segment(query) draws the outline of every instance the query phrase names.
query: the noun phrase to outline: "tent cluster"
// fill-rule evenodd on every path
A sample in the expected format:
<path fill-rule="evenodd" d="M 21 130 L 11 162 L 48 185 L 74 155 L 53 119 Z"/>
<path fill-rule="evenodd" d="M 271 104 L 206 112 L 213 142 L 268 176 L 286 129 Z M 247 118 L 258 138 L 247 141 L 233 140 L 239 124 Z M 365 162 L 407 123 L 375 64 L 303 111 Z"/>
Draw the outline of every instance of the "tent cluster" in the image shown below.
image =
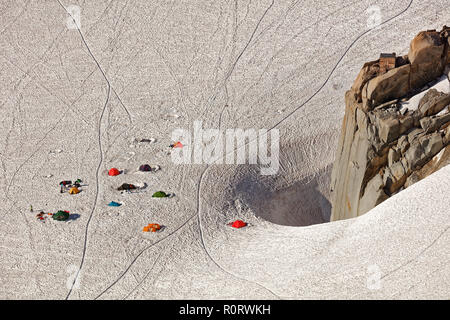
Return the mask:
<path fill-rule="evenodd" d="M 119 191 L 126 191 L 130 192 L 134 190 L 141 189 L 135 185 L 127 183 L 124 183 L 116 189 Z M 159 170 L 159 166 L 153 167 L 148 164 L 143 164 L 137 169 L 141 172 L 150 172 L 154 171 Z M 149 224 L 143 228 L 143 232 L 156 232 L 161 229 L 160 225 L 156 224 Z M 248 224 L 241 220 L 236 220 L 227 224 L 234 228 L 239 229 L 247 226 Z M 166 198 L 174 196 L 163 191 L 157 191 L 153 193 L 152 198 Z M 111 168 L 108 173 L 111 176 L 116 176 L 122 173 L 124 171 L 120 171 L 116 168 Z M 172 149 L 183 147 L 182 143 L 178 141 L 168 146 Z M 108 204 L 108 206 L 117 207 L 121 206 L 121 203 L 115 202 L 113 201 Z M 143 139 L 139 142 L 144 142 Z M 149 142 L 151 141 L 144 141 Z"/>
<path fill-rule="evenodd" d="M 117 188 L 118 191 L 126 191 L 130 192 L 136 190 L 145 188 L 146 184 L 140 187 L 133 184 L 128 183 L 124 183 Z M 160 168 L 158 165 L 153 167 L 148 164 L 143 164 L 137 169 L 141 172 L 153 172 L 159 170 Z M 161 226 L 156 223 L 151 223 L 143 228 L 143 232 L 156 232 L 161 230 Z M 163 191 L 157 191 L 151 196 L 154 198 L 161 198 L 170 197 L 173 195 L 167 193 Z M 116 168 L 111 168 L 108 172 L 108 176 L 115 176 L 119 175 L 124 171 L 120 171 Z M 118 207 L 122 205 L 122 203 L 112 201 L 107 205 L 113 207 Z M 182 147 L 181 143 L 176 143 L 171 147 Z M 141 140 L 140 142 L 153 142 L 151 141 L 145 141 Z"/>
<path fill-rule="evenodd" d="M 76 181 L 64 180 L 60 182 L 61 193 L 67 192 L 70 194 L 77 194 L 81 192 L 81 186 L 82 180 L 78 178 Z M 39 220 L 45 222 L 46 217 L 51 217 L 57 221 L 67 221 L 70 217 L 69 211 L 60 210 L 55 213 L 45 213 L 41 211 L 36 217 Z M 126 183 L 124 183 L 117 188 L 118 191 L 126 191 L 130 192 L 134 190 L 144 189 L 146 185 L 142 186 Z M 161 230 L 161 225 L 154 223 L 150 223 L 143 228 L 143 232 L 157 232 Z M 137 169 L 141 172 L 153 172 L 159 170 L 159 166 L 155 166 L 153 167 L 148 164 L 143 164 Z M 227 224 L 232 227 L 239 229 L 247 226 L 247 223 L 241 220 L 236 220 Z M 173 197 L 173 194 L 170 194 L 163 191 L 157 191 L 153 193 L 152 198 L 166 198 Z M 108 175 L 112 177 L 125 173 L 116 168 L 112 168 L 108 171 Z M 178 141 L 169 146 L 171 149 L 184 147 L 182 143 Z M 107 206 L 114 207 L 120 207 L 124 203 L 112 201 Z M 154 140 L 143 139 L 138 142 L 154 142 Z M 30 204 L 30 210 L 32 213 L 33 209 Z"/>
<path fill-rule="evenodd" d="M 81 179 L 78 179 L 73 182 L 69 180 L 64 180 L 59 183 L 60 187 L 60 193 L 63 193 L 67 191 L 70 194 L 77 194 L 81 192 L 81 189 L 80 189 L 82 181 Z"/>
<path fill-rule="evenodd" d="M 60 193 L 68 192 L 70 194 L 77 194 L 81 192 L 81 183 L 84 182 L 80 179 L 74 181 L 68 180 L 64 180 L 59 183 L 60 189 Z M 65 221 L 69 220 L 70 215 L 69 211 L 64 210 L 60 210 L 55 213 L 47 213 L 40 211 L 36 216 L 37 220 L 45 222 L 47 218 L 51 217 L 57 221 Z M 30 205 L 30 212 L 33 212 L 33 207 L 34 206 Z"/>
<path fill-rule="evenodd" d="M 146 185 L 139 187 L 133 184 L 128 183 L 124 183 L 117 188 L 118 191 L 126 191 L 130 192 L 134 190 L 142 189 L 146 187 Z M 156 223 L 151 223 L 143 227 L 143 232 L 156 232 L 161 230 L 161 226 Z M 148 164 L 144 164 L 139 167 L 139 171 L 144 172 L 148 172 L 155 171 L 159 170 L 159 166 L 152 167 Z M 155 198 L 161 198 L 168 197 L 171 195 L 161 191 L 157 191 L 151 196 Z M 115 168 L 111 168 L 108 172 L 108 176 L 117 176 L 122 172 Z M 112 201 L 107 205 L 113 207 L 118 207 L 122 205 L 122 203 Z"/>
<path fill-rule="evenodd" d="M 120 191 L 128 191 L 128 192 L 140 190 L 145 189 L 147 185 L 145 183 L 141 186 L 133 184 L 128 183 L 124 183 L 118 187 L 117 190 Z M 139 167 L 139 171 L 142 172 L 151 172 L 159 170 L 160 168 L 159 166 L 155 166 L 153 167 L 148 164 L 144 164 Z M 124 171 L 120 171 L 116 168 L 112 168 L 107 172 L 111 176 L 115 176 L 120 174 Z M 159 191 L 154 193 L 153 197 L 161 198 L 164 197 L 168 197 L 172 196 L 161 191 Z M 113 207 L 114 205 L 109 204 Z"/>
<path fill-rule="evenodd" d="M 42 211 L 38 214 L 36 216 L 37 219 L 43 222 L 48 218 L 46 217 L 51 217 L 54 219 L 52 220 L 61 221 L 66 221 L 68 220 L 70 216 L 70 211 L 60 210 L 55 213 L 45 213 Z"/>

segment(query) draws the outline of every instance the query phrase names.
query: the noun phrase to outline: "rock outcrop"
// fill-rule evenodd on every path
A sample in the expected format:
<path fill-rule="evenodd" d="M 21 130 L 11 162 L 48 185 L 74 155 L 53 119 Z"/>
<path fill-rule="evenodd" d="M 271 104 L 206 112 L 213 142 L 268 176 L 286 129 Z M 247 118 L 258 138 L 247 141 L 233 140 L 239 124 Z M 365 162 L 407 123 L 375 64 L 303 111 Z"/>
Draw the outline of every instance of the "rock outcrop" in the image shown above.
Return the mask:
<path fill-rule="evenodd" d="M 340 139 L 331 179 L 332 220 L 346 219 L 362 215 L 389 197 L 450 163 L 450 83 L 448 78 L 450 74 L 450 28 L 445 26 L 442 31 L 430 30 L 419 33 L 412 41 L 408 55 L 397 57 L 393 54 L 382 54 L 379 60 L 366 63 L 361 70 L 350 90 L 346 92 L 346 107 Z"/>

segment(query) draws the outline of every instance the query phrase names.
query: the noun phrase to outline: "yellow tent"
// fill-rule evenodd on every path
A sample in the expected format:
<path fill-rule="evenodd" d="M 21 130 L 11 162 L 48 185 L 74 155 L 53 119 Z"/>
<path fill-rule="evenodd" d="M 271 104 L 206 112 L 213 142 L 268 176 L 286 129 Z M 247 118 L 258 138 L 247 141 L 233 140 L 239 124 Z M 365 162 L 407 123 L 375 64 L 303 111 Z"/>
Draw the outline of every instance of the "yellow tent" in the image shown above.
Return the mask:
<path fill-rule="evenodd" d="M 76 187 L 72 187 L 71 189 L 70 187 L 69 194 L 76 194 L 80 193 L 80 190 Z"/>

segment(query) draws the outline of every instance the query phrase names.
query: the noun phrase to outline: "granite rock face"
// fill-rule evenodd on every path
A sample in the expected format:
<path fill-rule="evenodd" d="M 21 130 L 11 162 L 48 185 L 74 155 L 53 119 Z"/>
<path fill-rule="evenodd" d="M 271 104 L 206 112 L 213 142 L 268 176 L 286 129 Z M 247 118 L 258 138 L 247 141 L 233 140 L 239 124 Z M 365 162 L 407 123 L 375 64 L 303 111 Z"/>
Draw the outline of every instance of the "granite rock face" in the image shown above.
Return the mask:
<path fill-rule="evenodd" d="M 379 60 L 369 62 L 364 65 L 351 88 L 345 95 L 346 109 L 331 179 L 332 220 L 346 219 L 362 215 L 391 196 L 450 163 L 450 83 L 448 78 L 450 74 L 450 28 L 445 26 L 441 32 L 433 30 L 420 32 L 412 41 L 408 55 L 395 58 L 395 54 L 389 55 L 391 59 L 395 59 L 395 67 L 389 69 L 383 68 L 385 53 Z M 417 105 L 411 109 L 412 101 L 419 99 Z"/>

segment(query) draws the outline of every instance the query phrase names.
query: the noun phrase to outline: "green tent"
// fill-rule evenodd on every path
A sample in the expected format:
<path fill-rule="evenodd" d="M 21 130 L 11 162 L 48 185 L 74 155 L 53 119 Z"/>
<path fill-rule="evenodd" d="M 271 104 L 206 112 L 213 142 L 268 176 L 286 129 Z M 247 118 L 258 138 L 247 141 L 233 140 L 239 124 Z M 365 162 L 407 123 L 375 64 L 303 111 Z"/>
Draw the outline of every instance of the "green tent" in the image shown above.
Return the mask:
<path fill-rule="evenodd" d="M 60 210 L 52 216 L 54 220 L 61 221 L 65 221 L 69 219 L 69 213 L 68 211 L 64 211 Z"/>
<path fill-rule="evenodd" d="M 157 198 L 161 198 L 168 197 L 168 195 L 164 192 L 162 191 L 158 191 L 156 192 L 151 196 Z"/>

